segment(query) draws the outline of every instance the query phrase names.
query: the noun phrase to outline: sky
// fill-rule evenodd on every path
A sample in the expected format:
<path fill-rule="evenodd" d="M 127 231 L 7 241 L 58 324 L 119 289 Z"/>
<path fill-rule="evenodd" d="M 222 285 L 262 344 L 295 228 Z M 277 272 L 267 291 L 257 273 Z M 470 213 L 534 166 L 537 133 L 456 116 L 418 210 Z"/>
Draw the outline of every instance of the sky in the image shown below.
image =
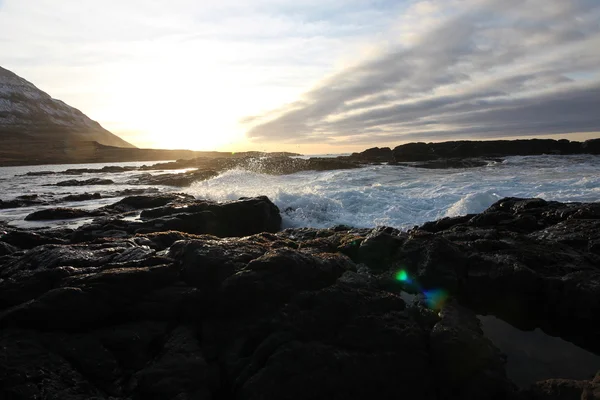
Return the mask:
<path fill-rule="evenodd" d="M 600 0 L 300 0 L 127 0 L 0 0 L 0 64 L 35 84 L 39 88 L 83 112 L 137 147 L 238 151 L 242 150 L 293 151 L 304 153 L 338 153 L 356 151 L 375 146 L 392 146 L 411 141 L 537 137 L 565 138 L 579 140 L 600 136 Z"/>

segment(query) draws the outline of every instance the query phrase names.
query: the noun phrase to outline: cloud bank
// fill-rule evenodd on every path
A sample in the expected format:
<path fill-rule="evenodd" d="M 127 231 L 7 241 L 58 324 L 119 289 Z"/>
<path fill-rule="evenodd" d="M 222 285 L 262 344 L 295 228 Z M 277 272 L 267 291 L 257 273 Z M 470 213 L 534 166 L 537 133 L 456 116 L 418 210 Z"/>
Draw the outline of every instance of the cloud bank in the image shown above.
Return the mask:
<path fill-rule="evenodd" d="M 339 145 L 389 143 L 411 140 L 436 140 L 456 138 L 485 138 L 600 131 L 600 2 L 596 0 L 440 0 L 414 2 L 392 26 L 390 44 L 377 55 L 347 67 L 324 79 L 295 101 L 268 112 L 243 118 L 248 137 L 253 141 L 297 144 L 310 143 L 331 143 Z"/>
<path fill-rule="evenodd" d="M 406 6 L 405 0 L 302 0 L 169 0 L 0 0 L 0 64 L 32 82 L 41 89 L 78 108 L 113 132 L 142 147 L 166 147 L 204 149 L 280 149 L 257 143 L 248 143 L 239 119 L 246 115 L 258 114 L 292 100 L 313 83 L 335 70 L 336 61 L 356 57 L 357 47 L 374 40 L 391 25 Z"/>

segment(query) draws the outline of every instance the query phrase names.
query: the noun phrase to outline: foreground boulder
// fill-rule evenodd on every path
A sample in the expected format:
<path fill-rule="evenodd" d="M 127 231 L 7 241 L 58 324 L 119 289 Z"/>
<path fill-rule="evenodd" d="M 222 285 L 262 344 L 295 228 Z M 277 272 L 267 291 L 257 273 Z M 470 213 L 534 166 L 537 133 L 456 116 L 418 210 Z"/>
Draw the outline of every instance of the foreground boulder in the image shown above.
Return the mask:
<path fill-rule="evenodd" d="M 193 234 L 210 234 L 221 237 L 246 236 L 262 232 L 277 232 L 281 226 L 281 216 L 278 208 L 265 196 L 253 198 L 243 198 L 237 201 L 218 203 L 210 201 L 199 201 L 188 195 L 174 194 L 165 194 L 146 196 L 130 196 L 112 205 L 106 206 L 103 210 L 110 213 L 116 213 L 142 209 L 140 219 L 135 221 L 121 219 L 117 217 L 109 217 L 97 220 L 90 224 L 82 226 L 73 235 L 73 240 L 80 242 L 87 241 L 107 236 L 122 237 L 136 233 L 141 234 L 166 231 L 178 231 Z"/>
<path fill-rule="evenodd" d="M 266 234 L 232 240 L 205 236 L 175 241 L 166 254 L 153 249 L 156 236 L 143 236 L 88 245 L 42 246 L 14 259 L 2 269 L 0 285 L 0 341 L 4 358 L 0 368 L 0 394 L 4 398 L 120 399 L 209 398 L 221 397 L 246 399 L 367 398 L 376 392 L 383 398 L 394 398 L 399 384 L 407 398 L 437 399 L 443 391 L 441 377 L 450 377 L 453 367 L 447 357 L 468 343 L 451 343 L 440 337 L 435 352 L 447 354 L 435 365 L 429 337 L 442 320 L 423 306 L 408 307 L 397 293 L 382 290 L 361 278 L 353 261 L 340 254 L 314 254 L 294 249 L 299 244 Z M 459 390 L 468 398 L 494 398 L 515 393 L 516 389 L 505 377 L 500 356 L 493 352 L 470 367 L 491 371 L 490 381 L 452 378 L 452 390 Z M 443 327 L 448 333 L 462 328 L 449 321 Z M 481 334 L 475 331 L 467 337 L 485 341 Z"/>
<path fill-rule="evenodd" d="M 552 203 L 539 199 L 504 198 L 480 214 L 440 220 L 406 232 L 390 228 L 280 229 L 277 207 L 264 197 L 219 204 L 181 197 L 160 200 L 157 207 L 143 209 L 140 222 L 105 217 L 77 230 L 24 231 L 2 226 L 0 265 L 0 398 L 120 399 L 364 399 L 368 398 L 449 399 L 594 399 L 598 391 L 597 370 L 577 381 L 554 376 L 519 389 L 507 376 L 506 358 L 484 334 L 477 313 L 492 313 L 524 328 L 540 327 L 599 354 L 597 316 L 600 312 L 599 272 L 600 205 Z M 221 238 L 201 232 L 167 230 L 172 226 L 193 231 L 204 214 L 210 214 L 216 231 L 236 234 Z M 156 205 L 150 199 L 128 199 L 120 207 Z"/>

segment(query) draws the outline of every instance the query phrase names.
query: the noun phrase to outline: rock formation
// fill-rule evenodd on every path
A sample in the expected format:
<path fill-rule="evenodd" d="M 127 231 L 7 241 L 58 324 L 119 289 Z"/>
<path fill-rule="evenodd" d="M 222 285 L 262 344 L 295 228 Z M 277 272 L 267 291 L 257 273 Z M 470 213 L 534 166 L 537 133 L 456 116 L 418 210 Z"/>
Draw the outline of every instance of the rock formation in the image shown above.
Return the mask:
<path fill-rule="evenodd" d="M 30 231 L 0 225 L 0 399 L 362 399 L 366 398 L 451 399 L 597 399 L 600 383 L 594 371 L 579 380 L 550 379 L 519 388 L 507 377 L 505 357 L 483 332 L 476 314 L 491 313 L 521 328 L 541 327 L 599 355 L 597 317 L 600 311 L 600 205 L 551 203 L 540 199 L 503 199 L 481 214 L 438 220 L 405 232 L 389 228 L 280 229 L 281 220 L 276 206 L 264 197 L 221 204 L 199 201 L 183 195 L 134 196 L 104 208 L 104 216 L 75 230 L 60 228 Z M 121 213 L 143 209 L 139 221 L 124 220 Z"/>

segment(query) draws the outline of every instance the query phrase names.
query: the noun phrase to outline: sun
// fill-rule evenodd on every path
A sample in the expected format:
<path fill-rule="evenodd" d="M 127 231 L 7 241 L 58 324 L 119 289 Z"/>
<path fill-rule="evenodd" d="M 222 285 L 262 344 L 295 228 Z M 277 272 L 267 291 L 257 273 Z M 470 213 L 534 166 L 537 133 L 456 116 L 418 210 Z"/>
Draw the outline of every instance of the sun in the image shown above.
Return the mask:
<path fill-rule="evenodd" d="M 207 151 L 220 151 L 244 139 L 244 135 L 235 124 L 228 124 L 226 117 L 219 119 L 217 114 L 206 118 L 201 117 L 195 118 L 182 118 L 175 120 L 168 116 L 152 119 L 152 126 L 145 129 L 145 134 L 148 140 L 153 144 L 151 147 L 167 149 L 185 149 Z"/>

